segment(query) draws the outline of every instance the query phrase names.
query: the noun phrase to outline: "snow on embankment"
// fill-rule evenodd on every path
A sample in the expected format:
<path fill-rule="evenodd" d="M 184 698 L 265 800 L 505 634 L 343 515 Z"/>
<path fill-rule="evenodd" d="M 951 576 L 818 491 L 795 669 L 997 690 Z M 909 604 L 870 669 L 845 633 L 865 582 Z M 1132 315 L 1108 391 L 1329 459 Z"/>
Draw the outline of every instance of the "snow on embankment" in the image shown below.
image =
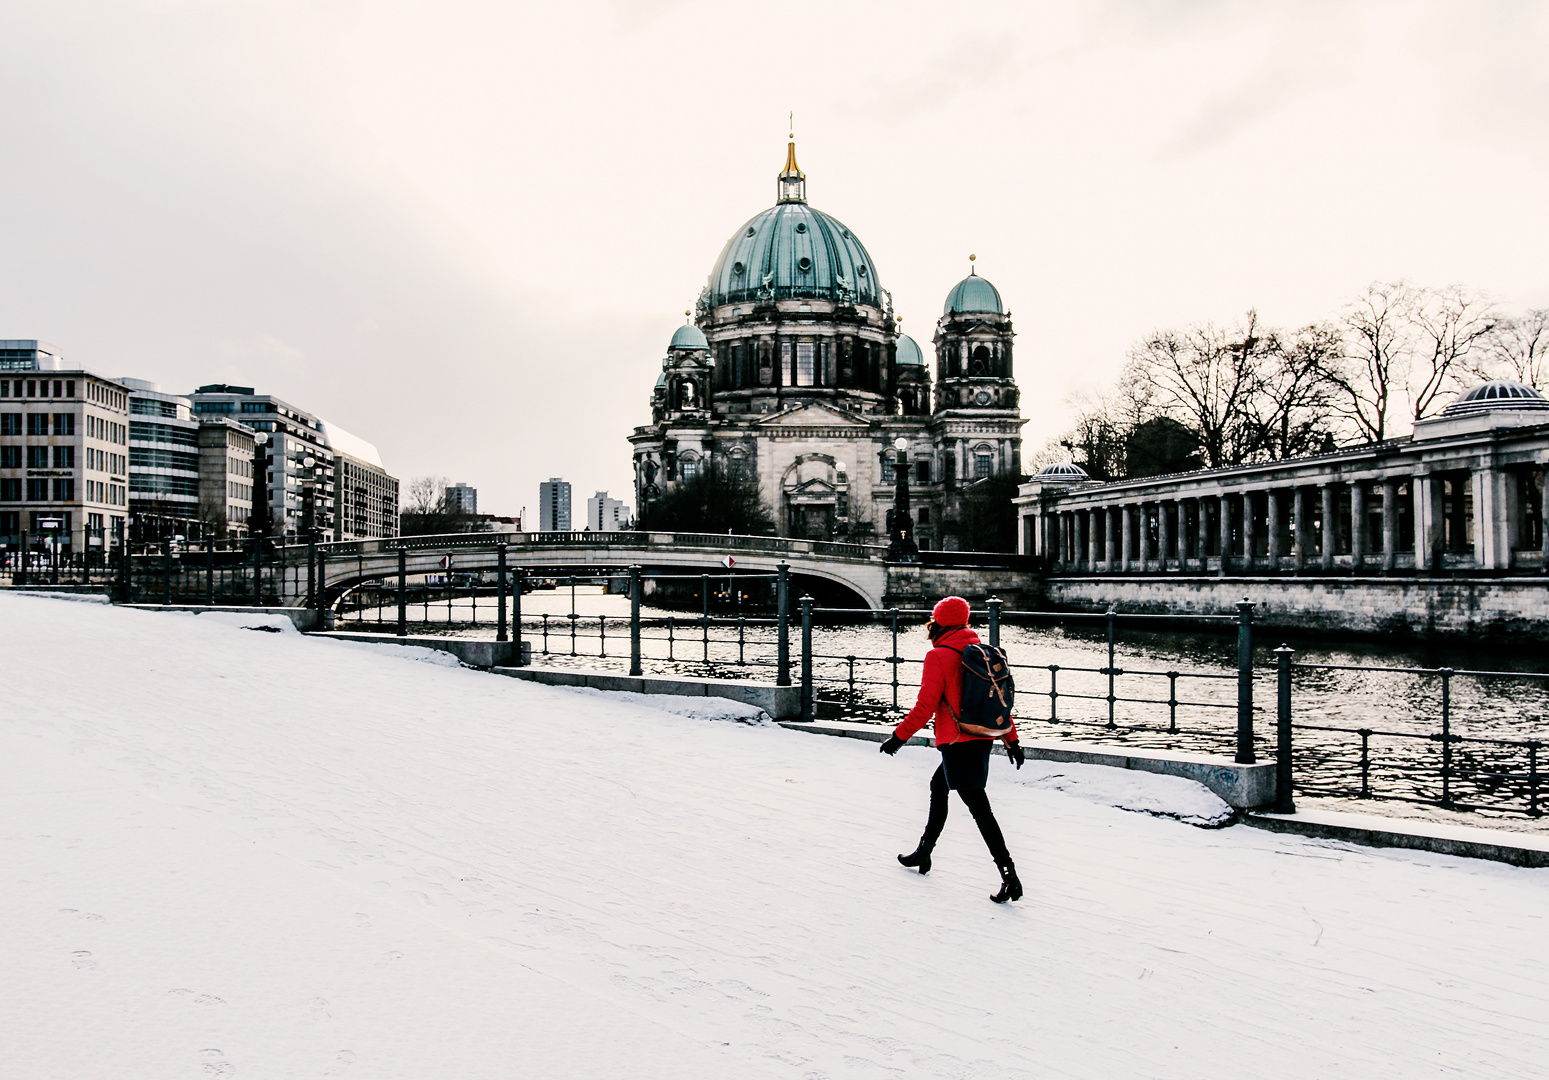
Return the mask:
<path fill-rule="evenodd" d="M 1543 871 L 1328 844 L 1240 829 L 1205 831 L 1106 805 L 1144 803 L 1145 793 L 1098 788 L 1161 779 L 992 761 L 991 794 L 1029 893 L 1019 905 L 990 905 L 995 874 L 967 815 L 956 805 L 929 877 L 902 871 L 892 854 L 914 846 L 936 754 L 913 746 L 888 760 L 872 744 L 669 714 L 653 702 L 546 687 L 424 661 L 412 650 L 249 631 L 205 616 L 141 612 L 0 593 L 0 1076 L 233 1077 L 1083 1077 L 1532 1076 L 1547 1058 Z"/>

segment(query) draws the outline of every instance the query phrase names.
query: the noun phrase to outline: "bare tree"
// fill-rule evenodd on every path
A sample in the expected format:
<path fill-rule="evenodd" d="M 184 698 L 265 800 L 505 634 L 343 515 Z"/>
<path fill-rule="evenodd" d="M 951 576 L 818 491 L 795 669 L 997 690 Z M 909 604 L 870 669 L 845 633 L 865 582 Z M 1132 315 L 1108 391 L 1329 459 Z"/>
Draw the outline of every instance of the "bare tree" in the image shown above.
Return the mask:
<path fill-rule="evenodd" d="M 1172 417 L 1195 432 L 1207 467 L 1237 465 L 1252 458 L 1260 435 L 1252 406 L 1264 379 L 1267 360 L 1278 346 L 1272 333 L 1262 333 L 1255 311 L 1249 311 L 1243 323 L 1230 329 L 1200 323 L 1181 333 L 1161 330 L 1132 350 L 1129 375 L 1136 384 L 1146 384 L 1154 394 L 1159 413 Z"/>
<path fill-rule="evenodd" d="M 1403 281 L 1388 283 L 1373 283 L 1343 310 L 1340 325 L 1345 341 L 1343 350 L 1325 358 L 1324 376 L 1335 412 L 1351 424 L 1359 438 L 1368 443 L 1382 443 L 1390 434 L 1390 424 L 1395 406 L 1394 395 L 1403 389 L 1411 347 L 1407 334 L 1411 315 L 1418 303 L 1418 292 L 1409 282 Z"/>
<path fill-rule="evenodd" d="M 1287 341 L 1278 334 L 1269 335 L 1275 346 L 1264 369 L 1252 410 L 1258 425 L 1257 449 L 1261 455 L 1277 460 L 1318 452 L 1332 445 L 1336 433 L 1331 412 L 1332 389 L 1325 374 L 1343 355 L 1340 328 L 1326 322 L 1305 326 Z"/>
<path fill-rule="evenodd" d="M 1417 357 L 1414 378 L 1408 387 L 1413 419 L 1420 420 L 1440 410 L 1439 398 L 1450 390 L 1456 390 L 1461 376 L 1468 374 L 1470 361 L 1487 347 L 1500 319 L 1488 298 L 1456 284 L 1438 289 L 1423 290 L 1409 316 L 1413 331 Z"/>
<path fill-rule="evenodd" d="M 422 476 L 412 479 L 408 486 L 407 497 L 400 514 L 400 531 L 402 535 L 433 535 L 469 531 L 474 521 L 446 500 L 447 478 L 438 476 Z"/>
<path fill-rule="evenodd" d="M 1495 326 L 1480 356 L 1468 364 L 1470 373 L 1482 379 L 1509 377 L 1541 391 L 1549 390 L 1549 309 L 1530 309 L 1519 317 L 1501 319 Z"/>

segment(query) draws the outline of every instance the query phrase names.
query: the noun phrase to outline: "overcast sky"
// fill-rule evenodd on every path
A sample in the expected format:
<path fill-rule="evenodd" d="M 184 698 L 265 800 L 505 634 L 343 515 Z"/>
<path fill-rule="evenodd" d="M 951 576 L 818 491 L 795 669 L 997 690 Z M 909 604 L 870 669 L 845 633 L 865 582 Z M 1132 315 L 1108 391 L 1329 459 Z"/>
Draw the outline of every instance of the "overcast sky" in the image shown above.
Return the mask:
<path fill-rule="evenodd" d="M 169 391 L 225 380 L 278 395 L 376 443 L 395 476 L 439 474 L 477 486 L 482 511 L 536 513 L 538 482 L 554 474 L 572 481 L 578 502 L 600 487 L 630 497 L 629 429 L 645 421 L 661 354 L 729 235 L 773 200 L 791 109 L 811 202 L 849 225 L 870 249 L 907 331 L 925 343 L 971 251 L 1013 311 L 1030 450 L 1065 427 L 1070 393 L 1111 380 L 1132 343 L 1156 327 L 1234 318 L 1253 305 L 1271 325 L 1323 318 L 1371 280 L 1401 278 L 1487 289 L 1509 307 L 1549 305 L 1545 242 L 1549 202 L 1549 5 L 1385 3 L 850 4 L 347 2 L 3 3 L 0 78 L 0 337 L 42 337 L 89 371 L 154 379 Z"/>

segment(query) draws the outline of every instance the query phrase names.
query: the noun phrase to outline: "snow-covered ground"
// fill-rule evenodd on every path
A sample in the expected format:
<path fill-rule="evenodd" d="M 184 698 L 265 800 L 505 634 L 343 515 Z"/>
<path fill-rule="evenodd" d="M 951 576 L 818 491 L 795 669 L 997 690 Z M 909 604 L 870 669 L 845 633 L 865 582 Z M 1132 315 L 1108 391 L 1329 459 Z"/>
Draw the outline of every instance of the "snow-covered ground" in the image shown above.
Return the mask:
<path fill-rule="evenodd" d="M 992 763 L 991 795 L 1029 892 L 1021 904 L 991 905 L 996 874 L 966 813 L 956 806 L 930 876 L 908 873 L 892 860 L 917 839 L 934 752 L 910 747 L 890 761 L 868 743 L 665 711 L 647 699 L 550 688 L 449 666 L 440 654 L 242 630 L 256 620 L 134 611 L 0 593 L 0 1077 L 13 1078 L 480 1077 L 1528 1077 L 1549 1075 L 1549 871 L 1311 841 L 1242 828 L 1200 829 L 1156 813 L 1210 817 L 1215 804 L 1196 786 L 1105 770 Z"/>

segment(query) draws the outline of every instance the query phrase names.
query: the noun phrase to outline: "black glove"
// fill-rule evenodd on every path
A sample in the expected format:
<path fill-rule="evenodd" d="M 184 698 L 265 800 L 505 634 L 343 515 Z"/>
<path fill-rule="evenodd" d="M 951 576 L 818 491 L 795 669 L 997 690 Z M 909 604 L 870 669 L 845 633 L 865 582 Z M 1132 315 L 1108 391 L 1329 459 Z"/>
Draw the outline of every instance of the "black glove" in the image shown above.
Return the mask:
<path fill-rule="evenodd" d="M 905 743 L 895 735 L 890 737 L 879 746 L 879 752 L 890 755 L 894 755 Z"/>
<path fill-rule="evenodd" d="M 1025 753 L 1019 742 L 1010 742 L 1006 743 L 1006 755 L 1018 770 L 1022 767 L 1025 762 Z"/>

